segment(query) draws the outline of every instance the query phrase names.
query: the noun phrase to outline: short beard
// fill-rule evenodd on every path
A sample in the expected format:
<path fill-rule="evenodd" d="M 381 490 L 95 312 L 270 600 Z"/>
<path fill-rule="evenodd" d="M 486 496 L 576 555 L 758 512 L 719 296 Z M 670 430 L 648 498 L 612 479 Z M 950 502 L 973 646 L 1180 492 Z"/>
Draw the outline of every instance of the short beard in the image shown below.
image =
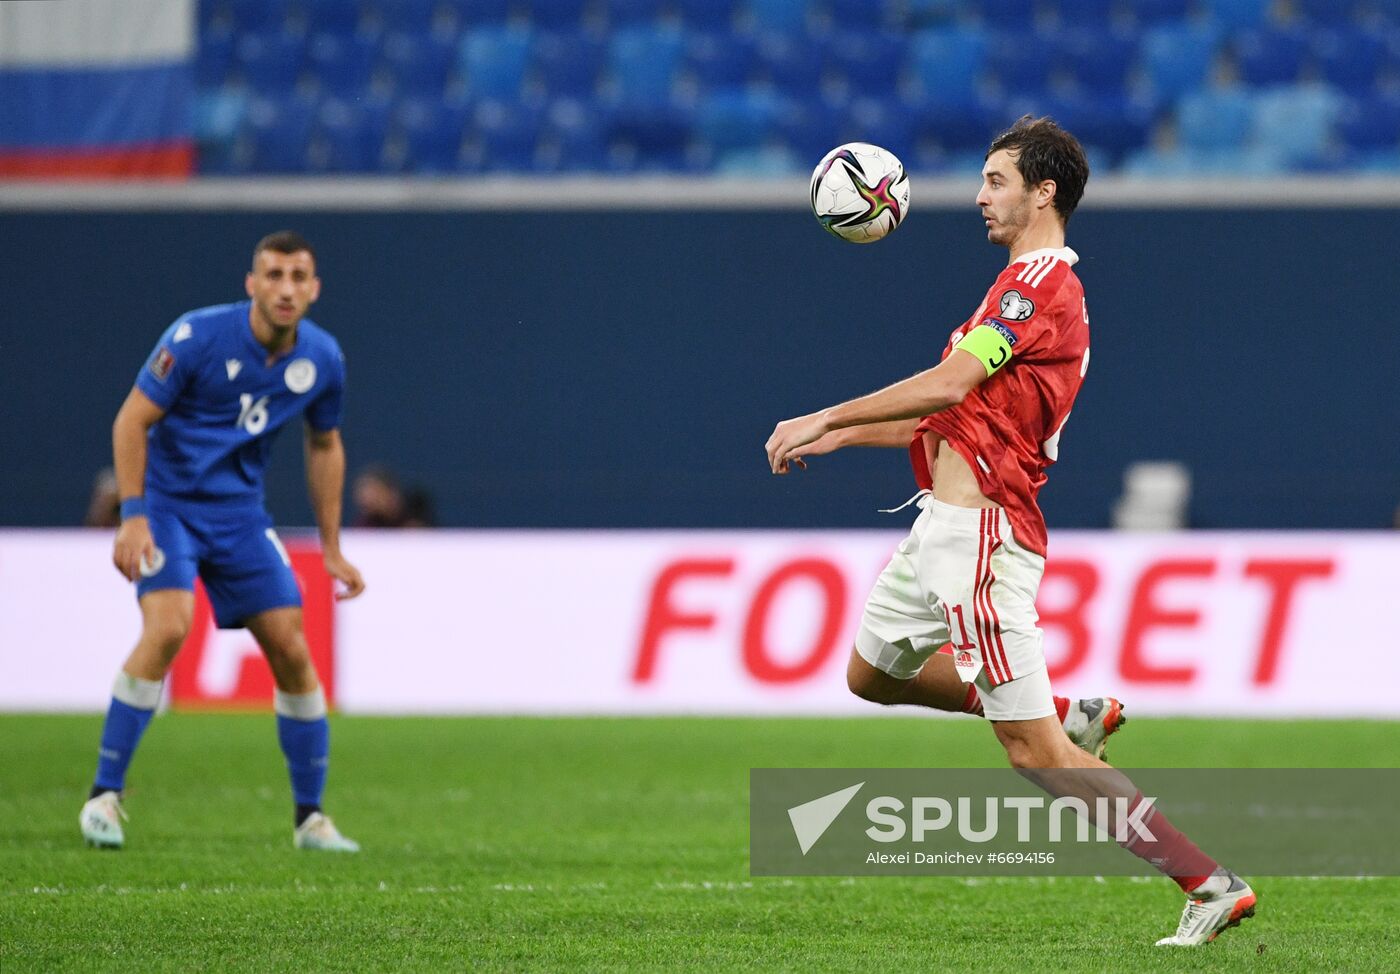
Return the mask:
<path fill-rule="evenodd" d="M 1029 224 L 1030 196 L 1028 192 L 1023 197 L 1022 201 L 1008 214 L 1006 220 L 998 220 L 998 225 L 989 235 L 990 242 L 1002 246 L 1010 246 Z"/>

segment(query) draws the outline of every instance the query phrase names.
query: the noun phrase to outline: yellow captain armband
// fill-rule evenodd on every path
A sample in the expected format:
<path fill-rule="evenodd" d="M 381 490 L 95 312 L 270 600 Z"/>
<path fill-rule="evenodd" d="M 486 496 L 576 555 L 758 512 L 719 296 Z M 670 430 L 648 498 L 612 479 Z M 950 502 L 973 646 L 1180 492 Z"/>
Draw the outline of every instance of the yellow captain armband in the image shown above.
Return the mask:
<path fill-rule="evenodd" d="M 971 330 L 954 346 L 974 356 L 984 365 L 989 378 L 1009 361 L 1012 355 L 1012 350 L 1018 339 L 1017 335 L 1001 321 L 994 319 L 985 319 L 982 323 Z"/>

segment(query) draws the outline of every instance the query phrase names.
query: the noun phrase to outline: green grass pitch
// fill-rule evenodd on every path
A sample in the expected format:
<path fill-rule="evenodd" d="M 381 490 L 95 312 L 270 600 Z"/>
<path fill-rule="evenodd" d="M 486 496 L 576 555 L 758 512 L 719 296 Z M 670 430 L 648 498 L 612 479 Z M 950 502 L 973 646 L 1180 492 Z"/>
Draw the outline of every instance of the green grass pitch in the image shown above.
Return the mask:
<path fill-rule="evenodd" d="M 290 798 L 271 716 L 179 714 L 155 720 L 129 776 L 127 850 L 101 853 L 82 847 L 75 820 L 94 766 L 100 722 L 96 717 L 0 716 L 0 970 L 186 970 L 695 969 L 949 971 L 1351 971 L 1400 970 L 1400 880 L 1262 879 L 1258 917 L 1204 949 L 1166 952 L 1151 944 L 1174 929 L 1182 898 L 1166 880 L 883 878 L 750 879 L 747 870 L 747 775 L 752 766 L 999 766 L 1001 757 L 987 726 L 975 719 L 335 719 L 327 809 L 366 851 L 341 857 L 295 852 L 290 843 Z M 1110 750 L 1118 764 L 1133 766 L 1361 766 L 1392 763 L 1400 752 L 1400 723 L 1135 720 Z"/>

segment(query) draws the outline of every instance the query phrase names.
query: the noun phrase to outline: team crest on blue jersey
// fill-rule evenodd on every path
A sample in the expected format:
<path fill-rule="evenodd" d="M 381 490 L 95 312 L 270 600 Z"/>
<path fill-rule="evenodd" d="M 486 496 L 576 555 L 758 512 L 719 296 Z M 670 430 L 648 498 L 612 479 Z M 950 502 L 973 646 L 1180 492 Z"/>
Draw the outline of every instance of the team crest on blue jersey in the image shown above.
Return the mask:
<path fill-rule="evenodd" d="M 284 379 L 287 386 L 292 392 L 299 394 L 307 392 L 314 386 L 316 379 L 316 367 L 312 360 L 305 358 L 300 358 L 289 363 L 284 374 Z"/>
<path fill-rule="evenodd" d="M 172 370 L 176 360 L 172 352 L 166 348 L 160 348 L 151 361 L 149 367 L 153 375 L 160 381 L 164 382 Z"/>

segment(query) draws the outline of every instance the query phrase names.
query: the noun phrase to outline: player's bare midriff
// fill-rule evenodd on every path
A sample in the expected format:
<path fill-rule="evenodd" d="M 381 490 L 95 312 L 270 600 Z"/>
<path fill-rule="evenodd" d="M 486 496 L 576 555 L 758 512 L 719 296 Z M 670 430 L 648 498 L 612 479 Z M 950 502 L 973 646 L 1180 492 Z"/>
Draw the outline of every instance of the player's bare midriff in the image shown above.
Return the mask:
<path fill-rule="evenodd" d="M 933 491 L 935 499 L 954 506 L 972 508 L 994 508 L 1000 506 L 982 493 L 973 472 L 963 457 L 942 437 L 930 432 L 924 435 L 936 440 L 936 460 L 932 472 L 934 480 Z"/>

